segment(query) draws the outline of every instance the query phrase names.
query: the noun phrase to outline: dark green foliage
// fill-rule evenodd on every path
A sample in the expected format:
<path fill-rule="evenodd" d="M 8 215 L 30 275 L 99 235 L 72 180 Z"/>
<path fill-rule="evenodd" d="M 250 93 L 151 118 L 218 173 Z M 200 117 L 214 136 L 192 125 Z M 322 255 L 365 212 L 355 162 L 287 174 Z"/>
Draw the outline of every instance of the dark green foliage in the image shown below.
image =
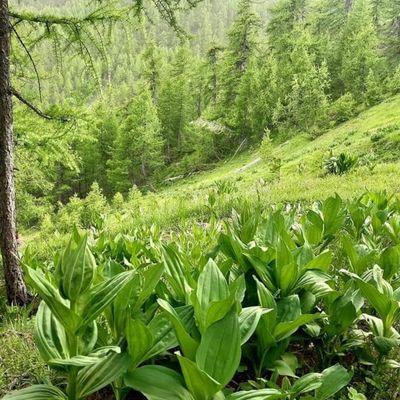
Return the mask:
<path fill-rule="evenodd" d="M 19 220 L 26 227 L 37 224 L 72 197 L 85 198 L 95 181 L 109 201 L 118 190 L 126 194 L 133 184 L 153 191 L 160 182 L 209 168 L 211 164 L 258 145 L 266 131 L 279 142 L 299 133 L 319 137 L 329 126 L 346 121 L 365 108 L 374 105 L 400 90 L 400 76 L 396 55 L 395 30 L 398 11 L 393 1 L 367 0 L 281 0 L 260 5 L 250 0 L 206 1 L 195 4 L 187 2 L 133 2 L 134 9 L 116 8 L 106 1 L 94 14 L 95 2 L 87 6 L 73 1 L 69 7 L 63 2 L 42 3 L 25 0 L 26 9 L 14 4 L 14 11 L 25 20 L 17 25 L 19 38 L 14 35 L 13 54 L 14 86 L 49 115 L 73 115 L 73 119 L 67 125 L 56 121 L 43 121 L 16 102 L 15 117 L 18 172 L 18 201 L 21 210 Z M 142 5 L 149 19 L 119 21 L 120 12 L 137 11 Z M 31 72 L 31 56 L 40 78 L 41 97 L 38 93 L 38 79 Z M 141 94 L 141 81 L 147 86 L 146 100 Z M 21 42 L 25 43 L 30 52 L 29 57 Z M 182 35 L 181 27 L 187 30 L 188 36 Z M 199 7 L 185 12 L 192 4 Z M 175 29 L 168 27 L 165 18 Z"/>
<path fill-rule="evenodd" d="M 355 115 L 356 111 L 356 101 L 351 93 L 346 93 L 335 101 L 332 104 L 330 108 L 330 114 L 332 119 L 340 123 L 346 121 L 350 119 Z"/>
<path fill-rule="evenodd" d="M 114 152 L 111 159 L 107 162 L 108 172 L 108 178 L 114 191 L 119 191 L 125 193 L 134 185 L 143 185 L 147 183 L 156 169 L 163 164 L 163 157 L 162 153 L 163 141 L 161 135 L 161 127 L 148 84 L 143 84 L 138 87 L 138 92 L 129 104 L 126 110 L 126 116 L 117 133 L 114 144 Z"/>
<path fill-rule="evenodd" d="M 342 175 L 351 170 L 355 166 L 357 162 L 356 158 L 351 156 L 344 153 L 342 153 L 338 156 L 332 156 L 324 161 L 324 167 L 327 173 L 337 175 Z"/>

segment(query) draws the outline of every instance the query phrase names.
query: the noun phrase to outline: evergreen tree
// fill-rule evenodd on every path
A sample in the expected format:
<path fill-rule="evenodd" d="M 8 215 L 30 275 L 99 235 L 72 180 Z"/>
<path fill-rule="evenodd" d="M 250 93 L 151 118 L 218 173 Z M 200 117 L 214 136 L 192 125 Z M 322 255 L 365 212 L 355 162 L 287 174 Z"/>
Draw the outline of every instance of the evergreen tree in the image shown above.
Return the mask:
<path fill-rule="evenodd" d="M 102 101 L 94 110 L 89 123 L 88 131 L 91 139 L 79 146 L 79 153 L 82 163 L 80 174 L 84 183 L 83 193 L 80 195 L 85 195 L 89 189 L 92 183 L 96 181 L 106 195 L 110 196 L 113 192 L 107 178 L 107 162 L 112 159 L 114 148 L 114 141 L 117 135 L 119 122 L 116 116 L 116 112 L 115 108 L 107 107 Z"/>
<path fill-rule="evenodd" d="M 162 153 L 163 143 L 160 133 L 160 122 L 157 115 L 157 111 L 152 101 L 151 91 L 147 83 L 139 84 L 138 92 L 129 104 L 127 108 L 127 113 L 117 135 L 114 145 L 114 150 L 113 157 L 108 163 L 108 176 L 114 191 L 125 193 L 134 185 L 142 185 L 150 182 L 153 175 L 163 163 L 163 157 Z"/>
<path fill-rule="evenodd" d="M 292 52 L 293 48 L 293 33 L 297 26 L 305 23 L 307 14 L 306 1 L 304 0 L 279 0 L 271 9 L 271 17 L 267 27 L 267 34 L 269 46 L 277 57 L 279 62 Z"/>
<path fill-rule="evenodd" d="M 376 74 L 378 69 L 378 41 L 376 29 L 373 22 L 368 2 L 365 0 L 359 0 L 354 5 L 348 17 L 339 41 L 338 42 L 338 63 L 339 67 L 337 84 L 340 95 L 348 92 L 352 94 L 357 101 L 362 101 L 363 96 L 367 89 L 366 83 L 371 70 Z"/>
<path fill-rule="evenodd" d="M 239 132 L 242 132 L 242 138 L 249 137 L 255 139 L 260 139 L 263 135 L 265 130 L 272 127 L 273 114 L 278 98 L 280 92 L 277 85 L 277 65 L 273 56 L 265 56 L 251 62 L 240 83 L 238 96 L 235 103 L 236 111 L 236 120 L 235 124 Z"/>
<path fill-rule="evenodd" d="M 329 104 L 327 94 L 329 86 L 329 74 L 325 63 L 319 66 L 315 62 L 315 57 L 311 49 L 312 42 L 310 33 L 303 28 L 299 27 L 294 32 L 295 38 L 293 50 L 290 56 L 292 73 L 291 84 L 290 90 L 286 99 L 287 105 L 286 115 L 290 126 L 296 127 L 301 130 L 318 129 L 324 126 L 327 120 L 328 104 Z"/>
<path fill-rule="evenodd" d="M 162 58 L 160 50 L 153 41 L 146 46 L 141 55 L 142 63 L 141 71 L 142 77 L 149 85 L 151 91 L 152 97 L 154 102 L 157 103 L 159 93 L 161 76 L 162 64 Z"/>
<path fill-rule="evenodd" d="M 259 19 L 253 11 L 250 0 L 240 0 L 238 8 L 237 16 L 228 35 L 228 45 L 223 54 L 221 62 L 221 93 L 218 105 L 218 115 L 224 122 L 224 123 L 235 130 L 236 118 L 236 110 L 235 103 L 240 92 L 247 83 L 241 83 L 242 79 L 246 76 L 246 72 L 249 66 L 256 49 L 256 39 L 257 29 L 259 25 Z M 245 132 L 238 132 L 239 137 L 245 135 Z"/>
<path fill-rule="evenodd" d="M 397 0 L 387 0 L 384 9 L 384 13 L 385 21 L 383 29 L 384 33 L 383 40 L 383 47 L 386 55 L 394 67 L 399 63 L 400 59 L 400 2 Z"/>
<path fill-rule="evenodd" d="M 193 95 L 190 84 L 190 70 L 192 63 L 191 61 L 192 55 L 190 51 L 186 46 L 182 46 L 177 51 L 170 69 L 164 78 L 160 91 L 158 106 L 159 115 L 162 129 L 162 135 L 165 145 L 165 152 L 167 161 L 170 162 L 177 160 L 182 153 L 183 149 L 182 146 L 187 125 L 195 117 L 195 109 Z"/>

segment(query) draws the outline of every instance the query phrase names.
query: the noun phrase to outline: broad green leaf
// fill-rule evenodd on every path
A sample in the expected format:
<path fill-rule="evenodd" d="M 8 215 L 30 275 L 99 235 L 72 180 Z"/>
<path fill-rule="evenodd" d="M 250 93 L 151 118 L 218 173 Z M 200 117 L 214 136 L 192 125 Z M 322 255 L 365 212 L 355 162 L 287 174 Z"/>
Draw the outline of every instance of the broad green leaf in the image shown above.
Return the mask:
<path fill-rule="evenodd" d="M 321 253 L 320 253 L 320 254 L 312 260 L 306 264 L 304 268 L 308 270 L 320 270 L 327 273 L 332 263 L 333 255 L 332 251 L 328 250 L 327 250 Z"/>
<path fill-rule="evenodd" d="M 329 399 L 336 393 L 345 387 L 350 383 L 352 376 L 345 368 L 339 365 L 335 365 L 327 369 L 322 372 L 322 384 L 316 391 L 316 400 L 325 400 Z"/>
<path fill-rule="evenodd" d="M 277 320 L 280 322 L 292 321 L 299 317 L 302 313 L 300 299 L 298 295 L 293 295 L 281 298 L 277 304 L 277 313 L 278 311 Z"/>
<path fill-rule="evenodd" d="M 60 359 L 69 357 L 69 347 L 66 333 L 64 328 L 53 315 L 50 309 L 43 300 L 39 306 L 35 323 L 35 340 L 43 360 L 47 362 L 51 359 Z"/>
<path fill-rule="evenodd" d="M 257 329 L 257 336 L 260 343 L 263 349 L 271 346 L 275 344 L 275 339 L 273 336 L 273 329 L 275 328 L 277 321 L 277 305 L 270 291 L 259 281 L 254 277 L 257 287 L 257 292 L 260 305 L 264 308 L 272 310 L 270 312 L 262 316 L 259 322 Z"/>
<path fill-rule="evenodd" d="M 298 396 L 301 394 L 309 392 L 315 390 L 321 386 L 323 377 L 322 374 L 316 373 L 310 373 L 305 375 L 300 378 L 292 385 L 291 389 L 291 393 L 293 393 L 293 396 Z"/>
<path fill-rule="evenodd" d="M 244 254 L 244 255 L 249 261 L 255 270 L 259 278 L 262 282 L 267 288 L 267 289 L 272 291 L 275 290 L 275 285 L 273 275 L 271 268 L 266 261 L 263 261 L 251 254 Z M 269 262 L 271 261 L 273 260 L 269 260 Z"/>
<path fill-rule="evenodd" d="M 286 376 L 296 378 L 297 376 L 292 368 L 283 360 L 276 360 L 273 364 L 269 369 L 273 371 L 279 375 L 280 376 Z"/>
<path fill-rule="evenodd" d="M 245 257 L 244 258 L 244 253 L 246 253 L 248 246 L 239 239 L 233 232 L 229 232 L 228 236 L 227 234 L 221 233 L 218 239 L 218 244 L 221 250 L 226 256 L 231 258 L 238 266 L 240 270 L 240 273 L 246 272 L 249 266 Z"/>
<path fill-rule="evenodd" d="M 167 301 L 161 299 L 157 299 L 159 304 L 166 312 L 166 314 L 173 326 L 179 343 L 184 355 L 190 359 L 194 359 L 199 343 L 194 339 L 190 335 L 183 323 L 183 322 L 176 311 Z"/>
<path fill-rule="evenodd" d="M 222 385 L 205 372 L 199 368 L 198 364 L 184 357 L 178 355 L 178 358 L 182 371 L 186 385 L 196 400 L 211 400 L 214 395 L 221 390 L 224 385 Z"/>
<path fill-rule="evenodd" d="M 339 230 L 343 224 L 345 219 L 345 214 L 343 211 L 343 203 L 341 198 L 337 195 L 334 197 L 330 197 L 323 202 L 321 210 L 323 215 L 324 227 L 324 235 L 326 236 L 335 234 Z"/>
<path fill-rule="evenodd" d="M 209 306 L 205 315 L 205 319 L 203 323 L 202 322 L 202 327 L 201 331 L 203 332 L 210 326 L 214 323 L 220 320 L 229 312 L 233 305 L 235 301 L 236 293 L 232 293 L 229 297 L 225 299 L 220 301 L 212 302 Z"/>
<path fill-rule="evenodd" d="M 186 287 L 190 286 L 186 276 L 186 269 L 184 265 L 182 260 L 174 249 L 170 246 L 162 246 L 161 249 L 162 255 L 162 259 L 165 267 L 166 275 L 168 281 L 174 292 L 176 299 L 184 303 L 186 299 Z"/>
<path fill-rule="evenodd" d="M 285 339 L 289 337 L 294 333 L 302 326 L 308 323 L 317 319 L 322 318 L 322 314 L 305 314 L 296 318 L 295 320 L 287 322 L 281 322 L 276 326 L 274 331 L 274 335 L 277 341 Z"/>
<path fill-rule="evenodd" d="M 113 330 L 114 339 L 118 341 L 125 331 L 126 324 L 133 314 L 132 310 L 142 290 L 143 282 L 142 277 L 138 272 L 129 283 L 125 285 L 123 289 L 119 291 L 117 295 L 109 308 L 104 311 L 109 323 Z"/>
<path fill-rule="evenodd" d="M 78 398 L 84 398 L 106 386 L 120 377 L 125 373 L 130 366 L 131 363 L 129 355 L 126 353 L 119 354 L 113 353 L 99 362 L 90 366 L 84 368 L 78 372 L 77 381 Z"/>
<path fill-rule="evenodd" d="M 155 316 L 150 322 L 147 326 L 153 338 L 153 345 L 145 355 L 143 359 L 146 360 L 163 353 L 173 348 L 178 346 L 179 343 L 176 337 L 174 329 L 169 319 L 165 315 L 164 313 L 160 313 Z"/>
<path fill-rule="evenodd" d="M 134 306 L 133 311 L 134 313 L 139 311 L 142 306 L 148 299 L 151 295 L 159 282 L 162 275 L 164 271 L 164 265 L 158 264 L 159 265 L 154 265 L 148 268 L 143 274 L 144 281 L 141 290 L 137 299 Z"/>
<path fill-rule="evenodd" d="M 74 241 L 71 239 L 60 260 L 60 271 L 61 289 L 64 296 L 71 300 L 77 300 L 82 293 L 89 289 L 94 278 L 96 267 L 96 263 L 92 254 L 87 245 L 87 235 L 84 235 L 75 245 Z"/>
<path fill-rule="evenodd" d="M 82 310 L 83 320 L 81 325 L 84 326 L 86 325 L 98 317 L 103 311 L 115 298 L 118 294 L 133 278 L 135 273 L 132 271 L 128 271 L 119 274 L 108 280 L 94 287 L 89 291 L 87 292 Z"/>
<path fill-rule="evenodd" d="M 235 374 L 240 362 L 241 352 L 239 323 L 237 314 L 232 309 L 224 318 L 210 326 L 203 335 L 198 349 L 196 355 L 196 362 L 199 367 L 223 386 L 227 385 Z"/>
<path fill-rule="evenodd" d="M 242 274 L 240 276 L 236 278 L 233 282 L 230 283 L 229 288 L 231 295 L 234 295 L 235 300 L 240 304 L 242 303 L 245 297 L 246 289 L 246 283 L 245 276 L 246 275 Z"/>
<path fill-rule="evenodd" d="M 120 347 L 116 346 L 105 346 L 95 350 L 94 352 L 86 356 L 82 355 L 75 356 L 71 358 L 63 359 L 49 359 L 48 364 L 52 366 L 57 366 L 61 367 L 65 366 L 86 367 L 95 364 L 99 362 L 106 357 L 112 352 L 116 353 L 120 353 L 121 351 Z"/>
<path fill-rule="evenodd" d="M 127 373 L 124 378 L 125 385 L 126 385 L 144 394 L 148 400 L 195 400 L 189 391 L 185 388 L 183 379 L 178 373 L 173 370 L 160 366 L 152 365 L 139 368 Z"/>
<path fill-rule="evenodd" d="M 325 296 L 330 293 L 334 291 L 327 282 L 332 278 L 328 275 L 321 271 L 315 270 L 308 270 L 303 274 L 297 282 L 296 287 L 297 290 L 305 289 L 309 291 L 314 294 L 317 298 Z"/>
<path fill-rule="evenodd" d="M 324 231 L 324 224 L 322 219 L 320 215 L 313 210 L 309 210 L 307 213 L 306 218 L 303 224 L 303 229 L 306 241 L 312 245 L 317 245 L 321 243 Z"/>
<path fill-rule="evenodd" d="M 371 284 L 366 282 L 354 274 L 350 275 L 356 280 L 362 294 L 375 309 L 381 318 L 384 322 L 385 332 L 390 330 L 400 306 L 399 307 L 399 303 L 388 296 L 380 292 L 376 287 Z"/>
<path fill-rule="evenodd" d="M 389 355 L 390 351 L 394 348 L 399 346 L 400 344 L 400 339 L 395 337 L 387 338 L 389 337 L 387 337 L 378 336 L 373 338 L 373 341 L 376 347 L 381 355 L 385 356 Z"/>
<path fill-rule="evenodd" d="M 69 302 L 62 298 L 57 288 L 54 287 L 52 283 L 47 280 L 43 274 L 26 266 L 26 273 L 32 285 L 37 292 L 50 309 L 54 315 L 69 332 L 73 332 L 80 323 L 80 317 L 69 308 Z"/>
<path fill-rule="evenodd" d="M 272 309 L 267 309 L 260 307 L 256 306 L 252 307 L 243 308 L 239 316 L 239 324 L 241 341 L 241 345 L 245 344 L 251 337 L 254 333 L 262 316 L 272 311 Z"/>
<path fill-rule="evenodd" d="M 258 279 L 254 277 L 257 287 L 257 291 L 259 302 L 261 307 L 272 310 L 268 314 L 263 316 L 262 319 L 272 328 L 276 325 L 277 311 L 277 305 L 275 299 L 271 293 Z"/>
<path fill-rule="evenodd" d="M 146 354 L 150 351 L 153 346 L 154 340 L 153 336 L 150 330 L 142 321 L 138 320 L 131 320 L 127 322 L 126 333 L 126 337 L 128 345 L 128 350 L 132 363 L 132 368 L 137 366 L 143 361 Z"/>
<path fill-rule="evenodd" d="M 198 280 L 196 293 L 200 304 L 202 308 L 206 308 L 211 302 L 225 299 L 229 294 L 229 290 L 228 285 L 224 276 L 214 261 L 210 259 L 200 274 Z"/>
<path fill-rule="evenodd" d="M 53 386 L 47 385 L 35 385 L 30 387 L 13 392 L 10 393 L 3 397 L 3 400 L 65 400 L 67 399 L 66 395 L 57 388 Z"/>
<path fill-rule="evenodd" d="M 96 321 L 92 321 L 92 322 L 83 328 L 80 335 L 78 343 L 78 354 L 87 355 L 92 352 L 97 343 L 98 339 L 98 327 Z"/>
<path fill-rule="evenodd" d="M 283 295 L 287 295 L 290 291 L 297 281 L 299 276 L 299 267 L 295 261 L 293 256 L 290 250 L 284 241 L 281 239 L 278 246 L 276 250 L 276 259 L 275 274 L 279 289 L 282 291 Z"/>
<path fill-rule="evenodd" d="M 326 329 L 328 333 L 332 336 L 343 332 L 353 325 L 357 318 L 358 314 L 353 302 L 349 300 L 345 301 L 341 297 L 335 300 L 329 312 L 329 323 Z"/>
<path fill-rule="evenodd" d="M 398 246 L 391 247 L 384 250 L 381 255 L 380 261 L 380 265 L 384 271 L 384 279 L 390 280 L 395 274 L 399 273 L 400 267 L 400 245 L 396 245 Z"/>
<path fill-rule="evenodd" d="M 272 400 L 285 399 L 287 398 L 286 394 L 276 389 L 261 389 L 259 390 L 243 391 L 232 394 L 226 397 L 227 400 Z"/>

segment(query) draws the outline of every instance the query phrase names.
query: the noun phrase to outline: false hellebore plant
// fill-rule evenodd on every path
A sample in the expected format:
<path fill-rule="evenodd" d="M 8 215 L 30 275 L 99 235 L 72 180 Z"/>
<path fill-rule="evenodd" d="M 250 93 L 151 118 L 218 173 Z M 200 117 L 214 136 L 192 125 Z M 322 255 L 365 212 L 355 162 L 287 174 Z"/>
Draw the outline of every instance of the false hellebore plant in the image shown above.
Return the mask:
<path fill-rule="evenodd" d="M 50 366 L 56 368 L 66 379 L 65 392 L 52 385 L 37 385 L 5 395 L 4 400 L 59 400 L 63 399 L 74 400 L 83 399 L 114 381 L 128 369 L 131 363 L 129 355 L 118 346 L 107 346 L 97 347 L 99 329 L 96 320 L 116 297 L 134 278 L 134 271 L 122 272 L 109 279 L 103 278 L 87 245 L 87 236 L 81 237 L 76 233 L 58 262 L 55 273 L 52 274 L 26 267 L 26 274 L 31 285 L 42 298 L 36 318 L 35 334 L 36 342 L 42 357 Z"/>

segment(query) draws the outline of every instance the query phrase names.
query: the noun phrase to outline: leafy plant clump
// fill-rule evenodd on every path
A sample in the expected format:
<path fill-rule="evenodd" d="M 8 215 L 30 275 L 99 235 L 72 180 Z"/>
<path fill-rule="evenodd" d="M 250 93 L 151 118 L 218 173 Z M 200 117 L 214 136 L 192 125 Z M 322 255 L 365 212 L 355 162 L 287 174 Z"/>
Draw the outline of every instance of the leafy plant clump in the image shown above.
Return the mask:
<path fill-rule="evenodd" d="M 338 195 L 308 207 L 301 206 L 269 209 L 254 208 L 244 202 L 240 213 L 233 210 L 228 219 L 218 220 L 214 214 L 202 225 L 183 232 L 171 232 L 168 238 L 157 226 L 139 228 L 130 234 L 113 236 L 104 231 L 94 231 L 90 237 L 75 231 L 64 251 L 56 255 L 54 263 L 39 266 L 32 254 L 25 254 L 25 271 L 31 286 L 42 300 L 35 321 L 35 341 L 44 362 L 54 370 L 54 384 L 39 384 L 7 394 L 5 400 L 86 399 L 107 387 L 117 399 L 124 399 L 129 394 L 140 395 L 150 400 L 241 400 L 249 399 L 316 400 L 340 399 L 342 395 L 360 399 L 388 393 L 387 382 L 379 377 L 399 369 L 400 363 L 395 352 L 400 343 L 400 334 L 397 329 L 400 319 L 399 285 L 400 268 L 400 202 L 384 193 L 368 193 L 347 204 Z"/>
<path fill-rule="evenodd" d="M 329 174 L 338 175 L 342 175 L 348 172 L 357 165 L 357 158 L 352 156 L 342 153 L 338 156 L 332 156 L 324 161 L 324 165 L 325 171 Z"/>

